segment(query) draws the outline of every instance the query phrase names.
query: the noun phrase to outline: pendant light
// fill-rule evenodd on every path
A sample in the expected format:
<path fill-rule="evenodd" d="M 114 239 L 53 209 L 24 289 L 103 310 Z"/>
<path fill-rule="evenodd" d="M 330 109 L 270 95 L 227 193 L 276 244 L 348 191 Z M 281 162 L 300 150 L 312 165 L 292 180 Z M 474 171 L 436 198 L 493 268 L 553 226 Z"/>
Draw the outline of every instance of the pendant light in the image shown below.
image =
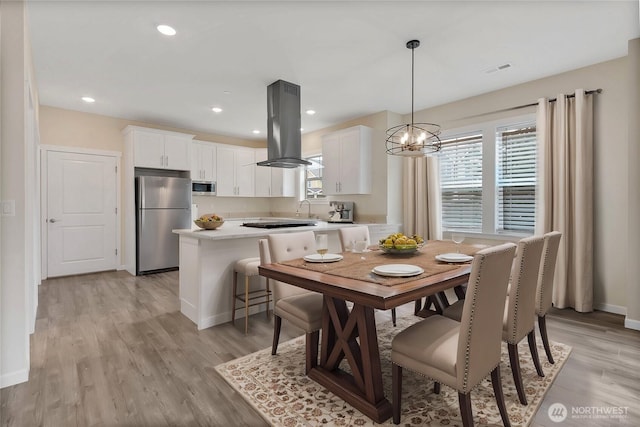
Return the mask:
<path fill-rule="evenodd" d="M 414 123 L 414 51 L 421 43 L 417 40 L 412 40 L 406 43 L 406 47 L 411 50 L 412 54 L 411 71 L 411 122 L 387 129 L 386 150 L 387 154 L 394 155 L 420 157 L 435 153 L 439 151 L 441 147 L 441 142 L 439 137 L 440 131 L 440 126 L 432 123 Z"/>

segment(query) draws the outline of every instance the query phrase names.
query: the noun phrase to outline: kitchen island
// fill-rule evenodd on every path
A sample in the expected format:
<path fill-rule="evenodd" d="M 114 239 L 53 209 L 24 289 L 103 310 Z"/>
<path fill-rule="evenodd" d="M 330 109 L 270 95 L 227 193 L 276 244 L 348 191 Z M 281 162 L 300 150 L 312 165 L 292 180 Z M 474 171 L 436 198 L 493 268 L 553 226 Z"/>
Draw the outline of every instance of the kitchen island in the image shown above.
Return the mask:
<path fill-rule="evenodd" d="M 217 230 L 173 230 L 179 237 L 179 293 L 181 312 L 196 324 L 199 330 L 230 321 L 234 315 L 231 311 L 232 291 L 232 279 L 234 263 L 240 259 L 259 256 L 258 239 L 265 238 L 268 234 L 297 232 L 309 230 L 328 234 L 329 252 L 340 252 L 338 229 L 362 224 L 328 223 L 320 220 L 313 226 L 268 229 L 258 228 L 249 228 L 241 225 L 245 222 L 255 222 L 251 220 L 228 220 Z M 383 224 L 375 224 L 383 234 L 389 229 L 393 232 L 399 227 Z M 265 309 L 263 304 L 251 307 L 250 313 L 256 313 Z M 254 286 L 258 286 L 257 280 L 265 280 L 256 276 Z M 264 220 L 274 220 L 272 217 Z M 375 235 L 372 231 L 372 240 Z"/>

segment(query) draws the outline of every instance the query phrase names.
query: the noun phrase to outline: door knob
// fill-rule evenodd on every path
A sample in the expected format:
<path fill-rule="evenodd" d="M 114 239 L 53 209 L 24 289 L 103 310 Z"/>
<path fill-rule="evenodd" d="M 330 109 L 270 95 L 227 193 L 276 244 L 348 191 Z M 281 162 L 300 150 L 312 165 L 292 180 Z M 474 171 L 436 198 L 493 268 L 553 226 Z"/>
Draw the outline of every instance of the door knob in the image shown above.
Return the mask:
<path fill-rule="evenodd" d="M 53 219 L 49 219 L 49 222 L 52 223 L 58 222 L 58 220 L 51 218 Z"/>

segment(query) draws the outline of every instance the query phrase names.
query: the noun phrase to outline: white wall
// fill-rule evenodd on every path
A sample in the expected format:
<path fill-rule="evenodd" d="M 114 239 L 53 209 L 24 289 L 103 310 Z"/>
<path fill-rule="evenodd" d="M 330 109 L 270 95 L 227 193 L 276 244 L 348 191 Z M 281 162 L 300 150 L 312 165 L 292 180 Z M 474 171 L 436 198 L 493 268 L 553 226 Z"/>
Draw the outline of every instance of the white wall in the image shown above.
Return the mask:
<path fill-rule="evenodd" d="M 640 38 L 629 41 L 628 70 L 629 95 L 628 100 L 628 156 L 627 161 L 629 173 L 628 197 L 629 203 L 628 220 L 627 281 L 627 316 L 625 322 L 626 327 L 640 330 L 640 263 L 636 260 L 640 259 L 640 134 Z"/>
<path fill-rule="evenodd" d="M 15 216 L 1 216 L 0 271 L 0 387 L 27 381 L 29 371 L 29 323 L 28 316 L 32 309 L 28 305 L 30 298 L 27 278 L 33 267 L 33 259 L 27 256 L 30 246 L 26 207 L 27 186 L 26 153 L 26 138 L 25 127 L 27 110 L 26 93 L 27 83 L 30 79 L 31 62 L 26 34 L 25 5 L 20 1 L 4 2 L 0 3 L 0 101 L 1 109 L 0 118 L 2 125 L 0 133 L 2 144 L 0 149 L 1 177 L 0 192 L 2 199 L 15 201 Z"/>

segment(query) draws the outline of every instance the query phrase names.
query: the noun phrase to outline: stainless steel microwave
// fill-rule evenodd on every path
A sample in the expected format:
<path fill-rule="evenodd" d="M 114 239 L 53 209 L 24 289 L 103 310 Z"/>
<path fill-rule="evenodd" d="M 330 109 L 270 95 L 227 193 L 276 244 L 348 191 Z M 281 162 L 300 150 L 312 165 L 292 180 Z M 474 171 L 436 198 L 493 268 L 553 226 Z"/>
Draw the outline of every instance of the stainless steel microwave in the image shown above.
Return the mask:
<path fill-rule="evenodd" d="M 192 195 L 199 196 L 216 196 L 216 182 L 192 181 Z"/>

